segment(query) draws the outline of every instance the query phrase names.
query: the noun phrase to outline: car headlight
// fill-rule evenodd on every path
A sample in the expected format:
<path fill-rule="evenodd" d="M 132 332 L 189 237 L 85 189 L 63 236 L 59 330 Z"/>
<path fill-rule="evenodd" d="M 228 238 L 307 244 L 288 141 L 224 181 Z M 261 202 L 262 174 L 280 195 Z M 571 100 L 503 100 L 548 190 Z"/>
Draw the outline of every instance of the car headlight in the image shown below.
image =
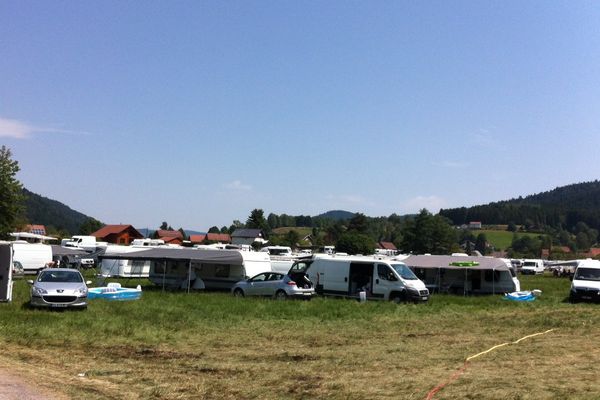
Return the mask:
<path fill-rule="evenodd" d="M 32 294 L 40 296 L 48 293 L 45 289 L 35 286 L 33 286 L 32 289 Z"/>
<path fill-rule="evenodd" d="M 88 289 L 84 287 L 77 289 L 74 292 L 76 295 L 83 296 L 87 295 Z"/>

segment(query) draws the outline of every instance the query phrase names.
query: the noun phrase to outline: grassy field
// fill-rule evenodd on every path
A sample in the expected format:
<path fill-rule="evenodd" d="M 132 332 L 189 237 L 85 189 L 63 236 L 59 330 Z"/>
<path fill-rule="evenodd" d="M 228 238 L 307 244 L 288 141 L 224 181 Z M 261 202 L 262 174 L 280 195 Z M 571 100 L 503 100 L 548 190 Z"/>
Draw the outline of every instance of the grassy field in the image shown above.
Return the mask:
<path fill-rule="evenodd" d="M 600 392 L 597 374 L 600 357 L 600 304 L 568 304 L 569 280 L 548 276 L 521 277 L 523 289 L 541 288 L 544 294 L 533 303 L 507 302 L 499 296 L 467 297 L 434 295 L 429 304 L 418 305 L 317 298 L 309 302 L 278 302 L 266 299 L 235 299 L 225 293 L 164 293 L 148 285 L 141 301 L 121 302 L 92 301 L 87 311 L 54 312 L 27 308 L 28 288 L 24 281 L 17 281 L 14 302 L 0 305 L 0 366 L 14 371 L 36 383 L 68 398 L 107 399 L 425 399 L 431 389 L 445 381 L 462 366 L 466 358 L 496 345 L 549 329 L 553 332 L 497 349 L 470 362 L 463 375 L 436 394 L 435 399 L 560 399 L 596 398 Z"/>
<path fill-rule="evenodd" d="M 475 230 L 471 232 L 476 236 L 481 233 L 485 234 L 488 241 L 498 250 L 505 250 L 511 246 L 514 233 L 509 231 L 503 230 L 489 230 L 484 229 L 480 230 Z M 517 237 L 527 236 L 538 237 L 540 234 L 518 232 Z"/>

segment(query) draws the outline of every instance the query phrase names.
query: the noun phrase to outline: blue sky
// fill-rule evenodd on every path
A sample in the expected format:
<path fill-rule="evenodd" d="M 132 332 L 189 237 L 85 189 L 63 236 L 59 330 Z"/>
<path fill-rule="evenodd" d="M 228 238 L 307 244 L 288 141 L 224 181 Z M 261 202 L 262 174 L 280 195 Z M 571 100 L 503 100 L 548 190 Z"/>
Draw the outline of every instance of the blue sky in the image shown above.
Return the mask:
<path fill-rule="evenodd" d="M 336 208 L 378 216 L 485 203 L 548 190 L 557 186 L 600 178 L 597 154 L 600 144 L 600 8 L 594 2 L 572 1 L 218 1 L 94 2 L 9 0 L 0 2 L 0 143 L 8 146 L 22 167 L 18 177 L 27 188 L 108 223 L 131 223 L 138 227 L 157 227 L 164 219 L 174 226 L 202 230 L 246 219 L 253 207 L 276 213 L 314 215 Z"/>

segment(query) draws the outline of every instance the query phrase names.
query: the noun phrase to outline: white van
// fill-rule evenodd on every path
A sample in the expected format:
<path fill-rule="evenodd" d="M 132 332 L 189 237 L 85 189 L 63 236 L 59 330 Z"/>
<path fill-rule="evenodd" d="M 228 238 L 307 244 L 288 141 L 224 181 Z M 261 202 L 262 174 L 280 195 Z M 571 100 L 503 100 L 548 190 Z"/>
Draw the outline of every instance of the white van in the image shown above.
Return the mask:
<path fill-rule="evenodd" d="M 522 264 L 521 271 L 522 274 L 543 274 L 544 270 L 544 267 L 543 260 L 539 259 L 525 259 Z"/>
<path fill-rule="evenodd" d="M 578 261 L 578 265 L 574 275 L 572 281 L 569 299 L 572 302 L 583 300 L 590 301 L 596 301 L 600 300 L 600 261 L 589 259 Z"/>
<path fill-rule="evenodd" d="M 317 255 L 311 260 L 299 261 L 294 264 L 289 273 L 293 280 L 301 280 L 298 275 L 305 274 L 313 284 L 318 294 L 356 298 L 360 298 L 360 292 L 365 292 L 368 299 L 390 300 L 397 302 L 405 301 L 426 302 L 429 298 L 429 292 L 424 283 L 416 277 L 412 271 L 402 262 L 379 259 L 373 257 L 323 255 Z"/>
<path fill-rule="evenodd" d="M 23 267 L 24 273 L 34 274 L 43 269 L 53 261 L 52 250 L 50 245 L 38 243 L 28 243 L 24 241 L 16 241 L 11 243 L 13 250 L 13 260 L 20 262 Z"/>

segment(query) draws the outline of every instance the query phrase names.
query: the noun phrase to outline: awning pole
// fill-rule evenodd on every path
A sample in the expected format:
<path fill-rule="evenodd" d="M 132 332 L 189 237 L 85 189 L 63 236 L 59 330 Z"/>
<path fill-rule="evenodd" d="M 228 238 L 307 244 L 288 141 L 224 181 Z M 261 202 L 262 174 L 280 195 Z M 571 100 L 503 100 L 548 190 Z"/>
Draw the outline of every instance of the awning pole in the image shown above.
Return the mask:
<path fill-rule="evenodd" d="M 465 280 L 463 290 L 463 295 L 466 296 L 467 279 L 467 269 L 465 269 Z"/>
<path fill-rule="evenodd" d="M 188 280 L 187 291 L 188 295 L 190 293 L 191 275 L 191 258 L 188 263 Z"/>
<path fill-rule="evenodd" d="M 165 286 L 166 270 L 166 260 L 164 260 L 162 261 L 163 271 L 162 289 L 163 294 L 165 290 Z"/>
<path fill-rule="evenodd" d="M 493 277 L 493 293 L 495 296 L 495 269 L 494 267 L 492 271 Z"/>

